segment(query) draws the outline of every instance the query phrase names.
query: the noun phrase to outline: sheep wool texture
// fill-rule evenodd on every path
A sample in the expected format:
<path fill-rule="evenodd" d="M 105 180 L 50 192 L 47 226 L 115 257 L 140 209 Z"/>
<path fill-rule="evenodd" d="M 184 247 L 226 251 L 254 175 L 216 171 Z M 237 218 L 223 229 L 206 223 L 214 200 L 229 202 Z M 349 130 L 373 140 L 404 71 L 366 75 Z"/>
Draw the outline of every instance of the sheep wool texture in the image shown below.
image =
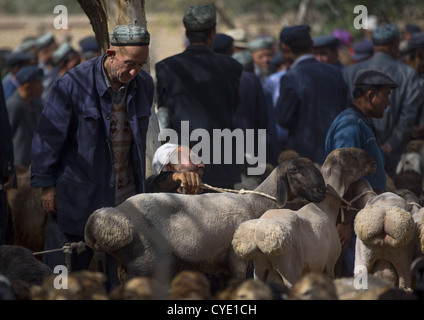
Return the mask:
<path fill-rule="evenodd" d="M 394 247 L 402 246 L 410 242 L 414 235 L 415 226 L 412 217 L 410 213 L 398 207 L 392 207 L 388 208 L 373 206 L 369 206 L 361 210 L 357 215 L 355 222 L 355 231 L 358 237 L 366 244 L 378 244 L 382 241 L 387 245 Z M 380 239 L 379 235 L 385 235 L 384 240 Z"/>

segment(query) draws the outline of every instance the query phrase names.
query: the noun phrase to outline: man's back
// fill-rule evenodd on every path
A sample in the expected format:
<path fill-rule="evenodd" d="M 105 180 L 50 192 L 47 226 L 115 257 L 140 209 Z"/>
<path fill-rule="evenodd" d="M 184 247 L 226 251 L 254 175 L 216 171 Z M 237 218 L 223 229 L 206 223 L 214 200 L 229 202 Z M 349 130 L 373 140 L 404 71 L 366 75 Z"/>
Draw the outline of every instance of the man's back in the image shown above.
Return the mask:
<path fill-rule="evenodd" d="M 207 46 L 197 45 L 191 45 L 183 52 L 168 58 L 156 64 L 158 103 L 159 108 L 163 106 L 168 107 L 169 117 L 169 127 L 175 130 L 180 137 L 182 132 L 181 127 L 183 121 L 189 121 L 189 129 L 190 133 L 195 129 L 199 128 L 207 130 L 210 135 L 211 147 L 213 129 L 233 129 L 232 120 L 239 103 L 239 85 L 242 68 L 241 64 L 231 57 L 215 53 Z M 240 173 L 232 166 L 211 164 L 206 168 L 203 180 L 207 183 L 219 184 L 223 178 L 229 184 L 240 181 Z M 190 148 L 198 142 L 191 141 Z M 211 150 L 211 159 L 213 154 Z M 233 156 L 233 165 L 235 161 Z"/>
<path fill-rule="evenodd" d="M 401 62 L 397 61 L 385 53 L 376 53 L 372 58 L 356 64 L 346 67 L 343 71 L 343 75 L 346 82 L 349 87 L 349 96 L 353 91 L 353 84 L 356 73 L 360 70 L 367 69 L 374 69 L 383 72 L 392 78 L 395 82 L 399 84 L 399 88 L 391 92 L 390 99 L 391 104 L 385 111 L 382 119 L 373 119 L 378 139 L 380 143 L 389 143 L 396 153 L 400 154 L 404 151 L 409 140 L 419 108 L 422 105 L 424 97 L 419 86 L 420 83 L 414 69 Z"/>
<path fill-rule="evenodd" d="M 333 120 L 347 105 L 347 88 L 342 76 L 340 69 L 323 63 L 318 62 L 315 58 L 311 57 L 303 60 L 297 64 L 281 79 L 280 86 L 280 96 L 276 108 L 278 120 L 279 124 L 289 130 L 287 144 L 287 148 L 296 150 L 301 156 L 306 157 L 315 162 L 322 163 L 325 159 L 325 138 L 328 130 Z"/>

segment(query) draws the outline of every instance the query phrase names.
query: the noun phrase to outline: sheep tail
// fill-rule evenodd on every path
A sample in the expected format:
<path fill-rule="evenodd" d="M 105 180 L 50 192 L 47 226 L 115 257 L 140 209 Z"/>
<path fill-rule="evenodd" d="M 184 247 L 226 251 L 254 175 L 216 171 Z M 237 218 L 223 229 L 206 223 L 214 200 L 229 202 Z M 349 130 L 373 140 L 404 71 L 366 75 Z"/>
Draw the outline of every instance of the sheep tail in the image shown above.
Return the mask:
<path fill-rule="evenodd" d="M 288 251 L 291 247 L 293 243 L 292 229 L 290 225 L 286 224 L 282 221 L 271 219 L 267 219 L 261 218 L 256 226 L 255 235 L 256 243 L 258 247 L 264 254 L 269 255 L 281 255 Z"/>
<path fill-rule="evenodd" d="M 85 240 L 88 246 L 96 251 L 107 252 L 113 252 L 131 243 L 133 239 L 134 229 L 132 224 L 118 209 L 110 207 L 106 207 L 97 210 L 90 215 L 85 227 Z"/>
<path fill-rule="evenodd" d="M 254 219 L 243 222 L 239 225 L 234 234 L 232 242 L 232 245 L 235 253 L 244 259 L 249 259 L 253 256 L 255 252 L 258 252 L 258 248 L 255 241 L 254 235 L 256 226 L 258 219 Z"/>
<path fill-rule="evenodd" d="M 407 244 L 413 239 L 415 227 L 412 215 L 408 212 L 396 206 L 390 207 L 367 206 L 357 213 L 354 224 L 355 231 L 359 239 L 368 244 L 383 246 L 399 247 Z"/>

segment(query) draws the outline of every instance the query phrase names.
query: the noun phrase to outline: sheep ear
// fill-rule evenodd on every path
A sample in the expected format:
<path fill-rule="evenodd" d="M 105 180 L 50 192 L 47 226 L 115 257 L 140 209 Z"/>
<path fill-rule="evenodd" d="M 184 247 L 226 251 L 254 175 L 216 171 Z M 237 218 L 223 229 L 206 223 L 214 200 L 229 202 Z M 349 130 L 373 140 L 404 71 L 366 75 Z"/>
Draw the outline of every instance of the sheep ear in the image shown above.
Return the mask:
<path fill-rule="evenodd" d="M 344 194 L 346 190 L 345 186 L 344 177 L 340 172 L 335 172 L 335 170 L 334 169 L 330 170 L 332 171 L 328 178 L 327 179 L 327 185 L 330 185 L 339 196 L 342 197 Z"/>
<path fill-rule="evenodd" d="M 289 191 L 288 188 L 288 184 L 285 178 L 277 182 L 277 208 L 281 209 L 282 208 L 286 205 L 287 199 L 287 195 Z"/>

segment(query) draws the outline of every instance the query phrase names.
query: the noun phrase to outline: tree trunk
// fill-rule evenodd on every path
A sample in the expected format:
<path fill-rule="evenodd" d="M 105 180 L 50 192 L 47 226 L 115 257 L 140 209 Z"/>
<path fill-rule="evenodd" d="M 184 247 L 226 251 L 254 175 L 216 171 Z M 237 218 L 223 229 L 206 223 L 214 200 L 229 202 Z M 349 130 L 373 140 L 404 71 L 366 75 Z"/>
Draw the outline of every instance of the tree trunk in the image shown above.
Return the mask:
<path fill-rule="evenodd" d="M 117 25 L 125 24 L 138 25 L 144 27 L 147 25 L 145 10 L 145 0 L 78 0 L 81 7 L 88 17 L 92 26 L 99 47 L 104 54 L 110 45 L 109 38 L 109 32 Z M 159 127 L 154 104 L 151 109 L 152 114 L 150 118 L 146 142 L 146 178 L 155 173 L 152 166 L 152 161 L 154 153 L 160 145 L 158 138 L 159 132 Z M 143 68 L 146 72 L 150 73 L 150 64 L 148 62 Z"/>

